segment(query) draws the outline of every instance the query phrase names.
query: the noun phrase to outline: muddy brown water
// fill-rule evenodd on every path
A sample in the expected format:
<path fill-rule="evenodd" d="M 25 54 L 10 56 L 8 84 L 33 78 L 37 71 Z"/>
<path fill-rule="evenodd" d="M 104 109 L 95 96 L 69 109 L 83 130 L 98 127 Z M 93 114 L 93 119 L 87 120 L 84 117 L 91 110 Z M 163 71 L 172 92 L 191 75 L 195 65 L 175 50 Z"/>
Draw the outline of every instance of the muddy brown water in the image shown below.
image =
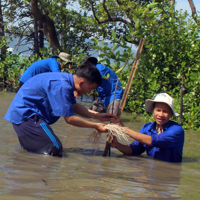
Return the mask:
<path fill-rule="evenodd" d="M 55 132 L 63 143 L 64 151 L 64 156 L 61 158 L 29 153 L 21 149 L 16 135 L 11 124 L 3 119 L 4 116 L 15 94 L 16 93 L 6 93 L 0 92 L 0 194 L 0 200 L 34 200 L 38 199 L 45 200 L 66 200 L 77 199 L 84 200 L 91 199 L 95 200 L 106 199 L 121 199 L 125 200 L 132 199 L 138 199 L 142 200 L 149 199 L 190 199 L 194 200 L 200 198 L 200 157 L 199 153 L 200 133 L 196 131 L 186 132 L 183 160 L 182 164 L 173 164 L 147 158 L 145 154 L 139 157 L 132 157 L 124 156 L 117 150 L 111 148 L 111 157 L 102 157 L 106 139 L 106 134 L 103 135 L 98 148 L 88 141 L 88 136 L 92 133 L 92 129 L 74 127 L 66 124 L 62 118 L 52 126 Z M 144 122 L 130 122 L 131 115 L 127 113 L 123 113 L 122 118 L 126 125 L 138 131 Z M 85 106 L 89 107 L 91 103 L 82 101 Z"/>

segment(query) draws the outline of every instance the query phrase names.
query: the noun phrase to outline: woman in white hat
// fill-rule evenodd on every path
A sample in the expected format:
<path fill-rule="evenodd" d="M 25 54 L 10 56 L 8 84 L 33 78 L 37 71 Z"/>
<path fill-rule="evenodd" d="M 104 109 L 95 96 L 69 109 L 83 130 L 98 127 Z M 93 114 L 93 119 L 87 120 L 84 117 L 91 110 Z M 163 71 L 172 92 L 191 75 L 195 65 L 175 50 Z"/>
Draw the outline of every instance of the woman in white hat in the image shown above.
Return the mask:
<path fill-rule="evenodd" d="M 147 155 L 151 157 L 165 161 L 172 162 L 182 162 L 182 156 L 184 141 L 184 131 L 182 127 L 177 123 L 173 121 L 169 120 L 172 115 L 178 116 L 174 109 L 174 100 L 166 93 L 160 93 L 156 95 L 155 100 L 147 99 L 145 103 L 145 107 L 147 112 L 152 112 L 155 120 L 154 122 L 144 124 L 139 132 L 132 130 L 127 127 L 125 127 L 127 134 L 135 140 L 135 141 L 128 145 L 123 145 L 117 141 L 116 137 L 114 137 L 111 146 L 117 149 L 123 153 L 127 155 L 139 155 L 146 151 Z M 113 123 L 119 123 L 124 126 L 119 118 L 115 117 L 110 121 Z"/>
<path fill-rule="evenodd" d="M 19 80 L 20 82 L 20 86 L 21 86 L 28 80 L 34 76 L 38 74 L 49 72 L 60 72 L 67 64 L 71 63 L 70 58 L 71 60 L 71 55 L 64 52 L 62 52 L 57 56 L 51 56 L 50 58 L 39 60 L 30 65 L 22 75 Z M 55 60 L 59 58 L 60 59 L 59 61 Z"/>

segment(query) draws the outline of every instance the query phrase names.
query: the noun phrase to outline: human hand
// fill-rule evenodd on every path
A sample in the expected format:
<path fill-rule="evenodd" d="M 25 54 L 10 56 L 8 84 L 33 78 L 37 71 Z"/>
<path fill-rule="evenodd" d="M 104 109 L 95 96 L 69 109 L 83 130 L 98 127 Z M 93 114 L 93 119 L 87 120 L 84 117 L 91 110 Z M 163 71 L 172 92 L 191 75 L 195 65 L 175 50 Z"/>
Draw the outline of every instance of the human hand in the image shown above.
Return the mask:
<path fill-rule="evenodd" d="M 101 121 L 110 121 L 110 120 L 113 116 L 113 114 L 105 113 L 97 113 L 96 115 L 95 113 L 95 118 L 100 120 Z"/>
<path fill-rule="evenodd" d="M 105 124 L 101 123 L 96 123 L 96 127 L 94 128 L 98 131 L 96 132 L 107 132 L 108 131 L 106 127 L 105 129 Z"/>
<path fill-rule="evenodd" d="M 76 100 L 79 98 L 78 92 L 76 91 L 74 91 L 74 96 Z"/>
<path fill-rule="evenodd" d="M 113 116 L 110 120 L 111 123 L 115 124 L 119 124 L 120 126 L 124 126 L 120 118 L 115 115 L 116 116 Z"/>
<path fill-rule="evenodd" d="M 113 135 L 113 138 L 111 142 L 111 147 L 117 148 L 116 147 L 118 143 L 118 141 L 116 137 L 116 136 Z"/>

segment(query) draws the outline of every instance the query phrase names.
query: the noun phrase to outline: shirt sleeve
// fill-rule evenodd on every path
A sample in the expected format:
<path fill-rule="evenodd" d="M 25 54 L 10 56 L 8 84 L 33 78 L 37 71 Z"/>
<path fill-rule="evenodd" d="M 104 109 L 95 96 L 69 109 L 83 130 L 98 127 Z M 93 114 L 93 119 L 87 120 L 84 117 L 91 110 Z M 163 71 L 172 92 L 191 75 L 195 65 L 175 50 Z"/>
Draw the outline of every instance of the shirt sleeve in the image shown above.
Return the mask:
<path fill-rule="evenodd" d="M 152 147 L 167 148 L 179 146 L 183 144 L 184 140 L 184 132 L 183 128 L 179 125 L 173 124 L 168 129 L 161 133 L 157 135 L 152 135 L 152 142 L 150 146 Z"/>
<path fill-rule="evenodd" d="M 48 97 L 52 110 L 53 115 L 61 117 L 62 116 L 70 116 L 74 115 L 74 111 L 72 105 L 76 103 L 76 101 L 74 95 L 73 90 L 64 80 L 62 81 L 56 82 L 52 82 L 51 85 L 50 89 L 48 93 Z M 61 87 L 60 85 L 61 83 Z"/>
<path fill-rule="evenodd" d="M 130 146 L 132 150 L 132 155 L 138 155 L 142 154 L 145 150 L 145 148 L 143 144 L 138 142 L 138 141 L 135 140 L 135 141 L 130 144 Z"/>

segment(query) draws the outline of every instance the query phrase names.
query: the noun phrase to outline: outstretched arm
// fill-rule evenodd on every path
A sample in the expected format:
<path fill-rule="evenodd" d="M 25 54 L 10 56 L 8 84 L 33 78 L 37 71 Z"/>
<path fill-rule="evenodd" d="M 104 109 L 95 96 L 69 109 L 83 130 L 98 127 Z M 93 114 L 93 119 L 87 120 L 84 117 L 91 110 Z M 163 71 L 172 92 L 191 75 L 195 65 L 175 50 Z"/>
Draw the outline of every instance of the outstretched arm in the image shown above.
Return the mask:
<path fill-rule="evenodd" d="M 73 109 L 75 113 L 85 117 L 99 119 L 97 120 L 106 121 L 110 121 L 111 117 L 113 117 L 113 115 L 108 113 L 99 113 L 95 111 L 89 109 L 77 103 L 75 104 L 73 104 Z"/>
<path fill-rule="evenodd" d="M 111 147 L 113 147 L 117 149 L 124 154 L 128 155 L 132 155 L 132 148 L 128 145 L 124 145 L 118 142 L 117 138 L 114 136 L 113 137 L 113 141 L 112 139 Z"/>
<path fill-rule="evenodd" d="M 77 116 L 72 115 L 74 116 L 64 117 L 64 118 L 66 122 L 66 123 L 76 126 L 80 127 L 95 128 L 97 131 L 102 132 L 107 132 L 107 129 L 105 128 L 105 124 L 101 123 L 96 123 L 85 120 Z"/>
<path fill-rule="evenodd" d="M 152 141 L 152 137 L 149 135 L 148 135 L 141 133 L 135 131 L 127 127 L 124 129 L 126 129 L 126 133 L 131 137 L 139 142 L 143 144 L 145 144 L 149 146 L 151 145 Z"/>
<path fill-rule="evenodd" d="M 141 133 L 138 132 L 131 129 L 127 127 L 125 127 L 125 130 L 128 135 L 139 142 L 143 144 L 145 144 L 149 146 L 151 145 L 152 141 L 152 137 L 148 135 Z M 116 123 L 122 125 L 120 126 L 124 126 L 121 120 L 116 116 L 115 116 L 110 120 L 112 123 Z"/>

